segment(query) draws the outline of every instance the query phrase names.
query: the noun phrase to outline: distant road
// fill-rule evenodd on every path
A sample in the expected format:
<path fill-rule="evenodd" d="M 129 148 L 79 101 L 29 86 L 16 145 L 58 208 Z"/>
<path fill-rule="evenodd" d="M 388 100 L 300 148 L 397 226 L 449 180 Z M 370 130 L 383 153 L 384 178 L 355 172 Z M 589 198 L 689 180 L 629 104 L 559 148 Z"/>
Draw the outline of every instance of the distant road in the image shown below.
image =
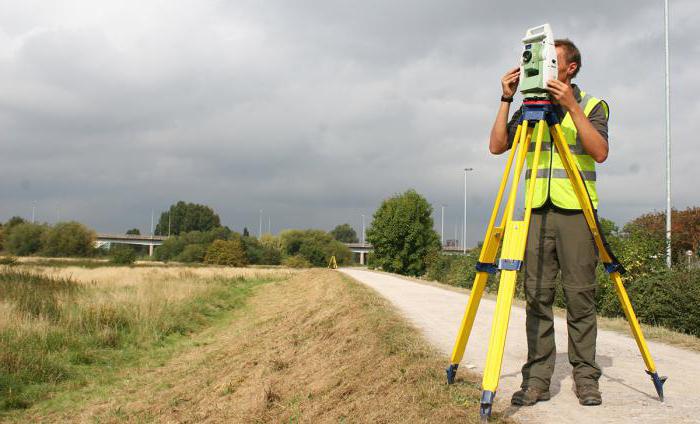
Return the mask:
<path fill-rule="evenodd" d="M 525 310 L 515 305 L 512 310 L 501 378 L 494 410 L 501 411 L 522 423 L 700 423 L 700 354 L 657 342 L 647 342 L 660 374 L 670 377 L 665 386 L 665 403 L 659 403 L 651 380 L 644 371 L 644 365 L 633 338 L 615 332 L 598 330 L 598 361 L 603 370 L 600 386 L 603 396 L 603 404 L 598 407 L 584 407 L 579 405 L 572 388 L 573 382 L 567 355 L 567 335 L 565 318 L 555 317 L 557 360 L 551 389 L 553 398 L 532 407 L 516 409 L 509 404 L 511 395 L 518 389 L 521 381 L 520 368 L 526 359 Z M 403 315 L 425 334 L 427 339 L 446 354 L 446 366 L 466 304 L 468 295 L 414 282 L 388 274 L 345 268 L 340 271 L 367 285 L 392 302 Z M 481 374 L 484 365 L 495 301 L 490 299 L 482 299 L 464 359 L 459 367 L 461 372 L 469 367 Z"/>

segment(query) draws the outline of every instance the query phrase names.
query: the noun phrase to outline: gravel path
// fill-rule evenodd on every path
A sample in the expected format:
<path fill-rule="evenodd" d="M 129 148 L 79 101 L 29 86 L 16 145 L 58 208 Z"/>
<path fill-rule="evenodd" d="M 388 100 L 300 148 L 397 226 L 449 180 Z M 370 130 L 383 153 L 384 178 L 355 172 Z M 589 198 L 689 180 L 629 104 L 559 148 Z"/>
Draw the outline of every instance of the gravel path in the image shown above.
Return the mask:
<path fill-rule="evenodd" d="M 580 407 L 573 391 L 573 382 L 567 354 L 566 320 L 555 316 L 557 361 L 551 389 L 553 397 L 549 402 L 541 402 L 532 407 L 516 408 L 510 406 L 509 401 L 513 392 L 518 390 L 521 379 L 520 368 L 526 359 L 527 349 L 525 334 L 525 310 L 514 305 L 511 315 L 502 371 L 494 408 L 521 422 L 546 423 L 700 423 L 700 354 L 657 342 L 647 342 L 660 374 L 670 376 L 665 386 L 665 403 L 659 402 L 651 380 L 644 371 L 644 364 L 634 341 L 631 337 L 610 331 L 598 330 L 597 359 L 603 370 L 600 386 L 603 396 L 603 404 L 598 407 Z M 355 269 L 340 269 L 346 274 L 374 289 L 393 303 L 404 316 L 424 333 L 425 337 L 449 357 L 467 301 L 467 295 L 411 281 L 387 274 Z M 483 369 L 495 302 L 490 299 L 482 299 L 474 326 L 460 370 L 469 368 L 480 373 Z"/>

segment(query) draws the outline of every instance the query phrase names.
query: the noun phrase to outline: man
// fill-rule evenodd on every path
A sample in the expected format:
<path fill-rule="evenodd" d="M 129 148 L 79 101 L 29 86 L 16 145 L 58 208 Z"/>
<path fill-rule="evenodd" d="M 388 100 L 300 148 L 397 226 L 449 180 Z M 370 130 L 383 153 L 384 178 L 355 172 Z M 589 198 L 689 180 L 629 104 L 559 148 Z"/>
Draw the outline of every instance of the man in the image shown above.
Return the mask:
<path fill-rule="evenodd" d="M 549 387 L 554 368 L 556 356 L 552 307 L 555 295 L 555 280 L 561 270 L 563 290 L 567 306 L 568 354 L 573 370 L 576 393 L 582 405 L 599 405 L 602 401 L 598 385 L 601 370 L 595 360 L 596 336 L 597 332 L 595 302 L 597 251 L 591 234 L 560 159 L 550 140 L 549 133 L 545 131 L 533 200 L 533 208 L 524 260 L 526 307 L 526 328 L 528 344 L 528 359 L 522 369 L 522 389 L 514 394 L 511 403 L 515 405 L 528 406 L 550 398 Z M 548 82 L 548 91 L 557 111 L 567 143 L 580 169 L 594 208 L 598 205 L 595 164 L 604 162 L 608 154 L 607 128 L 608 108 L 606 103 L 583 92 L 571 82 L 581 68 L 581 53 L 570 40 L 555 40 L 559 78 Z M 522 110 L 517 110 L 507 124 L 509 109 L 519 81 L 519 67 L 509 71 L 501 80 L 503 96 L 490 138 L 490 152 L 499 155 L 511 147 Z M 532 147 L 528 154 L 526 178 L 529 179 L 534 168 Z M 535 135 L 527 143 L 534 147 Z"/>

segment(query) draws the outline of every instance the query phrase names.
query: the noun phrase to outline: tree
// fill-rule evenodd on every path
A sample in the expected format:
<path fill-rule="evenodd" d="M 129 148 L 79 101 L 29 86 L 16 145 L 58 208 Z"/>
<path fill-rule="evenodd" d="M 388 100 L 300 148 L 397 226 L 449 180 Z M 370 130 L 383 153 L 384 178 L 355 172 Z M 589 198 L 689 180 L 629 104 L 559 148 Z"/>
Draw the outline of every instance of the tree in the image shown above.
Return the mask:
<path fill-rule="evenodd" d="M 62 222 L 55 225 L 44 233 L 42 253 L 47 256 L 69 256 L 78 257 L 91 256 L 94 249 L 95 233 L 83 225 L 77 222 Z"/>
<path fill-rule="evenodd" d="M 139 235 L 141 234 L 139 229 L 135 228 L 134 228 L 126 231 L 126 234 L 129 235 Z"/>
<path fill-rule="evenodd" d="M 171 205 L 168 211 L 162 212 L 158 223 L 155 230 L 155 235 L 177 235 L 192 231 L 200 231 L 205 232 L 221 226 L 219 217 L 209 206 L 179 201 L 175 204 Z"/>
<path fill-rule="evenodd" d="M 250 236 L 249 231 L 246 226 L 245 228 L 244 226 L 243 233 L 242 232 L 243 236 L 244 237 L 248 237 Z"/>
<path fill-rule="evenodd" d="M 367 239 L 373 246 L 375 264 L 386 271 L 409 275 L 418 276 L 424 274 L 426 269 L 426 258 L 429 253 L 439 250 L 440 246 L 438 234 L 433 229 L 432 208 L 425 198 L 412 189 L 383 201 L 378 210 L 374 213 L 372 222 L 367 232 Z"/>
<path fill-rule="evenodd" d="M 22 224 L 27 222 L 26 220 L 18 216 L 13 216 L 4 224 L 4 228 L 9 230 L 10 229 L 15 226 L 19 224 Z"/>
<path fill-rule="evenodd" d="M 356 243 L 359 241 L 356 233 L 354 229 L 347 223 L 336 226 L 330 233 L 335 240 L 346 243 Z"/>
<path fill-rule="evenodd" d="M 235 238 L 231 240 L 215 240 L 207 250 L 204 261 L 209 264 L 233 266 L 244 266 L 248 263 L 241 239 Z"/>
<path fill-rule="evenodd" d="M 674 260 L 684 255 L 685 251 L 690 250 L 696 253 L 700 250 L 700 207 L 690 207 L 684 210 L 672 210 L 672 238 L 671 242 L 673 255 Z M 635 231 L 640 231 L 655 239 L 665 240 L 666 216 L 665 212 L 655 212 L 642 215 L 625 225 L 623 232 L 628 233 Z M 665 253 L 665 245 L 663 250 Z"/>
<path fill-rule="evenodd" d="M 11 253 L 15 255 L 22 256 L 31 255 L 37 253 L 41 248 L 43 235 L 48 228 L 44 225 L 34 224 L 25 222 L 13 226 L 9 231 L 5 240 L 5 248 Z"/>

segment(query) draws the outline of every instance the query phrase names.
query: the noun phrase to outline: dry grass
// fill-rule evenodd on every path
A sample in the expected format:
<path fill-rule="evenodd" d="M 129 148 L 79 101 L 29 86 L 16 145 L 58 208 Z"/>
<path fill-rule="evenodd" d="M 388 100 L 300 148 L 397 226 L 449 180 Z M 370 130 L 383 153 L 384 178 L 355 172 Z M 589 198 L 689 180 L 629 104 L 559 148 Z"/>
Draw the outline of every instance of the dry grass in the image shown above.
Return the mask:
<path fill-rule="evenodd" d="M 228 326 L 201 335 L 191 349 L 161 367 L 138 371 L 126 377 L 125 383 L 106 394 L 104 399 L 78 408 L 47 414 L 30 411 L 18 419 L 75 422 L 216 422 L 265 423 L 269 422 L 342 423 L 466 423 L 478 421 L 478 383 L 468 376 L 450 387 L 445 384 L 444 367 L 447 359 L 428 346 L 421 336 L 393 311 L 387 302 L 366 288 L 336 272 L 324 270 L 313 270 L 300 273 L 287 281 L 259 286 L 256 294 Z"/>
<path fill-rule="evenodd" d="M 141 268 L 111 267 L 91 269 L 79 268 L 52 268 L 23 266 L 0 268 L 0 411 L 24 408 L 41 399 L 72 384 L 86 385 L 92 377 L 124 367 L 147 352 L 166 345 L 175 338 L 189 335 L 206 327 L 228 311 L 240 307 L 255 285 L 263 281 L 287 279 L 294 271 L 217 268 Z"/>

